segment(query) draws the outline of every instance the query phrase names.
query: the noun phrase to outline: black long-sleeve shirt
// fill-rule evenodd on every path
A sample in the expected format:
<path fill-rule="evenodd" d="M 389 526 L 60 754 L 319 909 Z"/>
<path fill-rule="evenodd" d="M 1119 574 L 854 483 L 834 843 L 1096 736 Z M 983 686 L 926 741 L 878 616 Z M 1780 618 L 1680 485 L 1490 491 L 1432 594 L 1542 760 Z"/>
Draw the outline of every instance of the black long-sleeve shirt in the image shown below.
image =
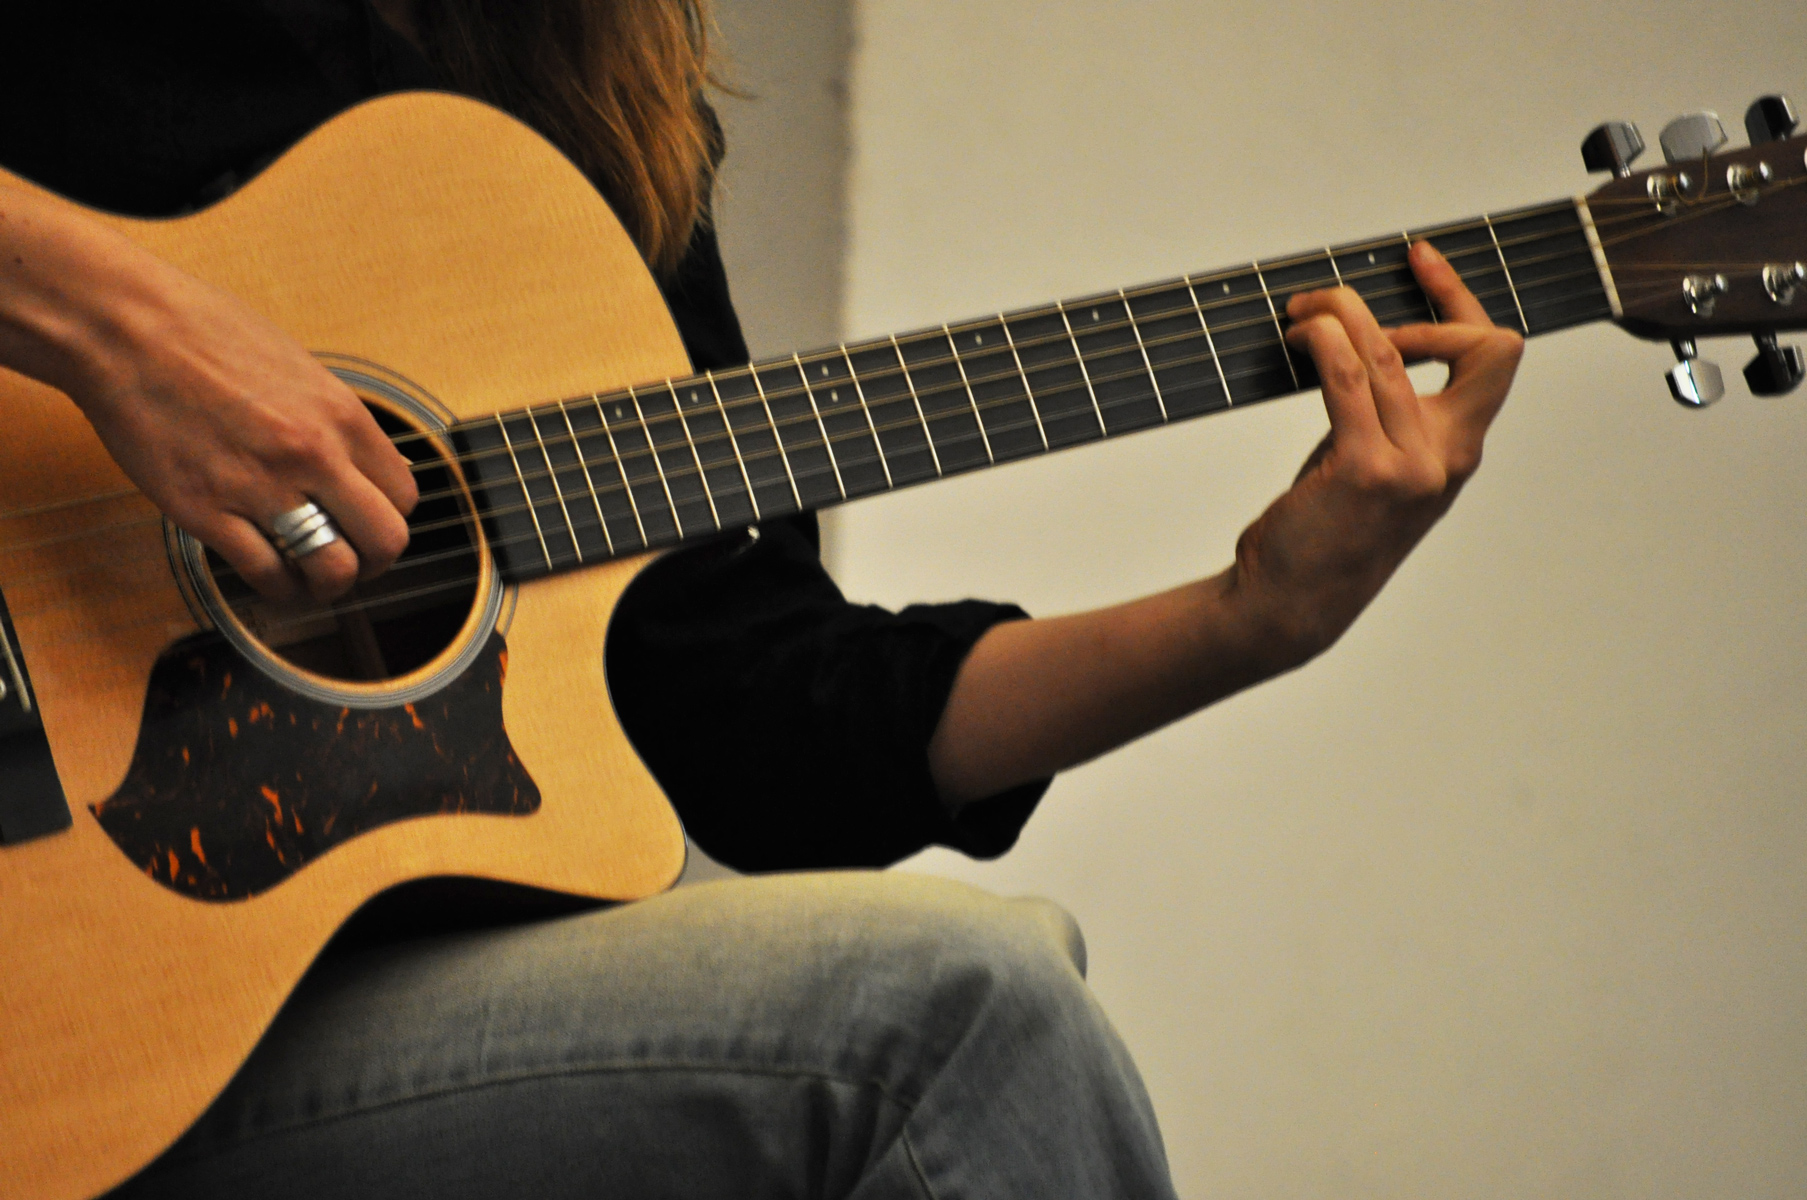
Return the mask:
<path fill-rule="evenodd" d="M 848 603 L 821 566 L 813 515 L 764 523 L 757 534 L 670 554 L 645 571 L 620 604 L 607 649 L 611 685 L 624 726 L 696 840 L 716 858 L 743 869 L 885 864 L 937 842 L 985 856 L 1008 849 L 1040 798 L 1045 781 L 955 809 L 939 801 L 928 770 L 927 747 L 963 657 L 987 628 L 1023 614 L 1012 606 L 973 601 L 888 610 Z M 0 165 L 55 191 L 98 208 L 145 216 L 176 214 L 223 197 L 314 126 L 355 103 L 390 91 L 447 86 L 425 59 L 359 0 L 167 0 L 138 6 L 75 0 L 26 0 L 0 21 Z M 714 233 L 705 223 L 662 290 L 695 369 L 740 365 L 748 358 Z"/>

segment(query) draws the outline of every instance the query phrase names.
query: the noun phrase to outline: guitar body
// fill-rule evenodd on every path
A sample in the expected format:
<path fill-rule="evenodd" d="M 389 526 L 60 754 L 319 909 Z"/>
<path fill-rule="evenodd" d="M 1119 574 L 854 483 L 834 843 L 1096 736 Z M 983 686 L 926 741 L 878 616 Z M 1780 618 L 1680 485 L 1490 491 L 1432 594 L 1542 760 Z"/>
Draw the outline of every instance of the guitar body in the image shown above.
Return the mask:
<path fill-rule="evenodd" d="M 215 635 L 155 510 L 131 488 L 73 404 L 55 391 L 0 371 L 0 576 L 74 827 L 0 850 L 0 1191 L 8 1200 L 80 1200 L 121 1182 L 179 1136 L 222 1089 L 328 938 L 367 899 L 421 876 L 472 876 L 602 899 L 636 898 L 669 886 L 683 866 L 678 822 L 618 726 L 603 673 L 603 642 L 614 604 L 647 556 L 512 586 L 502 586 L 485 551 L 477 603 L 440 654 L 393 679 L 352 685 L 358 704 L 293 694 Z M 687 357 L 654 283 L 613 213 L 569 163 L 510 117 L 458 97 L 412 93 L 371 102 L 326 124 L 236 195 L 194 216 L 157 222 L 100 217 L 159 255 L 242 298 L 310 347 L 455 419 L 687 372 Z M 390 781 L 423 772 L 437 782 L 404 796 Z"/>

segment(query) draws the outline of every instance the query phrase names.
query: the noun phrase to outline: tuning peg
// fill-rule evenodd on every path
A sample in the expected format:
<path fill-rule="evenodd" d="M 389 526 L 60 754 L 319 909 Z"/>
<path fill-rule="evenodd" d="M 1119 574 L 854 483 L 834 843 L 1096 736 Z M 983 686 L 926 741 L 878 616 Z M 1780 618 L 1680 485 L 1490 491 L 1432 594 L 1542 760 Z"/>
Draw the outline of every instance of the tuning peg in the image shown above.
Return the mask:
<path fill-rule="evenodd" d="M 1631 163 L 1645 151 L 1645 143 L 1636 125 L 1629 122 L 1618 121 L 1605 123 L 1597 127 L 1584 139 L 1581 148 L 1585 166 L 1589 172 L 1609 171 L 1618 178 L 1631 175 Z"/>
<path fill-rule="evenodd" d="M 1799 123 L 1788 97 L 1778 94 L 1761 96 L 1746 110 L 1745 123 L 1751 146 L 1756 146 L 1789 138 Z"/>
<path fill-rule="evenodd" d="M 1671 164 L 1682 164 L 1698 161 L 1716 151 L 1729 140 L 1718 114 L 1708 111 L 1701 111 L 1683 115 L 1670 122 L 1663 130 L 1659 140 L 1667 161 Z"/>
<path fill-rule="evenodd" d="M 1685 407 L 1704 408 L 1721 398 L 1724 393 L 1722 373 L 1716 364 L 1698 357 L 1697 347 L 1693 339 L 1679 339 L 1671 343 L 1680 361 L 1668 372 L 1667 381 L 1674 398 Z"/>
<path fill-rule="evenodd" d="M 1779 346 L 1775 332 L 1764 332 L 1754 335 L 1759 354 L 1744 368 L 1744 375 L 1751 392 L 1756 395 L 1777 396 L 1786 394 L 1798 386 L 1807 375 L 1807 360 L 1798 346 Z"/>

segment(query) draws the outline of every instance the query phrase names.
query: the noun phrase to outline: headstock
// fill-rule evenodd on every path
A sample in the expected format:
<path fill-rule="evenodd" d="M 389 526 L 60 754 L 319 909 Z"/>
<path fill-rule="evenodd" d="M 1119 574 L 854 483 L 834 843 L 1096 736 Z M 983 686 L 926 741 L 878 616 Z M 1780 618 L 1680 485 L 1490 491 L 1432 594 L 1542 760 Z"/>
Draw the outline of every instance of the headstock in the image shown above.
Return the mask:
<path fill-rule="evenodd" d="M 1807 137 L 1792 137 L 1797 121 L 1786 98 L 1767 95 L 1752 105 L 1745 122 L 1753 143 L 1746 149 L 1719 152 L 1727 140 L 1721 121 L 1712 113 L 1692 113 L 1671 123 L 1660 138 L 1668 163 L 1642 172 L 1630 168 L 1644 144 L 1635 127 L 1620 122 L 1599 127 L 1582 145 L 1589 169 L 1613 171 L 1615 178 L 1587 197 L 1603 257 L 1617 292 L 1616 322 L 1639 337 L 1671 340 L 1681 361 L 1670 374 L 1670 388 L 1684 405 L 1703 406 L 1721 394 L 1717 368 L 1697 357 L 1694 342 L 1699 337 L 1750 333 L 1760 352 L 1744 372 L 1753 392 L 1776 395 L 1791 390 L 1807 373 L 1800 350 L 1777 344 L 1777 331 L 1807 328 Z"/>

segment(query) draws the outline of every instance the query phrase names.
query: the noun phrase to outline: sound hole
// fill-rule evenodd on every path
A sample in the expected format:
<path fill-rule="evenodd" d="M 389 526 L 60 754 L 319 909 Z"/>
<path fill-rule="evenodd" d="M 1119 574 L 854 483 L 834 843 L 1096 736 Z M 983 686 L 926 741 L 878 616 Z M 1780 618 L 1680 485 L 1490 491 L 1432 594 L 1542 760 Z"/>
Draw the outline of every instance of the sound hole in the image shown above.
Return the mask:
<path fill-rule="evenodd" d="M 359 584 L 330 605 L 282 605 L 263 599 L 210 550 L 207 559 L 224 601 L 255 638 L 288 664 L 335 681 L 377 682 L 401 676 L 426 665 L 453 643 L 476 602 L 480 568 L 469 509 L 433 444 L 424 438 L 401 436 L 397 447 L 412 461 L 421 499 L 408 521 L 412 538 L 405 552 L 383 576 Z M 386 412 L 372 408 L 379 424 L 393 437 L 410 433 L 410 428 Z"/>

